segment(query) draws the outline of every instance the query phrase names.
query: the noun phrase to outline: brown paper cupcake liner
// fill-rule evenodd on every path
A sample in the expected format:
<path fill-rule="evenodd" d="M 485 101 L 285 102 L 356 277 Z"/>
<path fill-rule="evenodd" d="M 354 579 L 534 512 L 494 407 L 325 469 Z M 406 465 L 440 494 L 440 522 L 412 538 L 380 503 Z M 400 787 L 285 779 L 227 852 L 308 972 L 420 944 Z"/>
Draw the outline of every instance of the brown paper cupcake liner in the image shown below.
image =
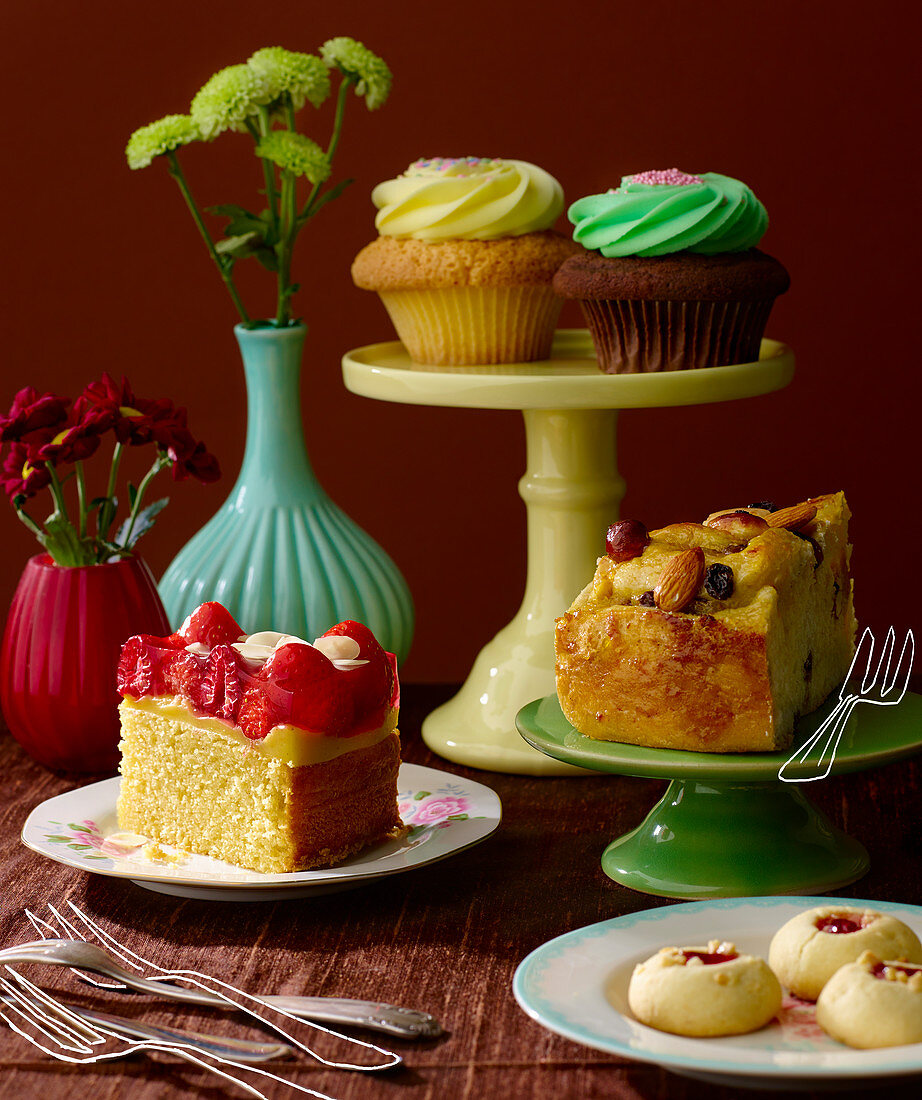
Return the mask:
<path fill-rule="evenodd" d="M 607 373 L 633 373 L 693 369 L 757 361 L 761 342 L 774 299 L 744 302 L 631 300 L 618 301 L 584 300 L 580 303 L 594 342 L 600 369 Z"/>
<path fill-rule="evenodd" d="M 549 358 L 553 334 L 563 302 L 547 287 L 527 286 L 513 287 L 474 286 L 441 289 L 380 291 L 380 295 L 400 339 L 415 362 L 431 365 L 465 365 L 526 362 Z"/>

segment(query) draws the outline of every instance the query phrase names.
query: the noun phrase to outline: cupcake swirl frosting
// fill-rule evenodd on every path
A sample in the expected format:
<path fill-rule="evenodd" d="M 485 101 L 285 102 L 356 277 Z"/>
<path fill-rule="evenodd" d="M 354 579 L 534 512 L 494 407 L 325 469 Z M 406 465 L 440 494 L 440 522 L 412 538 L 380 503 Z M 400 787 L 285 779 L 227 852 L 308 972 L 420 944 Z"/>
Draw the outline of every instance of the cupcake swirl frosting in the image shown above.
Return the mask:
<path fill-rule="evenodd" d="M 715 173 L 689 175 L 676 169 L 623 176 L 618 189 L 578 200 L 568 209 L 568 219 L 575 225 L 574 238 L 586 248 L 599 251 L 604 257 L 657 256 L 683 251 L 710 254 L 742 251 L 757 245 L 767 228 L 768 220 L 765 208 L 749 188 L 738 180 Z"/>
<path fill-rule="evenodd" d="M 453 239 L 484 240 L 520 235 L 550 228 L 563 210 L 564 202 L 562 187 L 552 176 L 537 166 L 522 161 L 467 157 L 422 159 L 415 162 L 399 177 L 379 184 L 372 193 L 372 200 L 378 209 L 375 225 L 382 236 L 434 241 Z"/>

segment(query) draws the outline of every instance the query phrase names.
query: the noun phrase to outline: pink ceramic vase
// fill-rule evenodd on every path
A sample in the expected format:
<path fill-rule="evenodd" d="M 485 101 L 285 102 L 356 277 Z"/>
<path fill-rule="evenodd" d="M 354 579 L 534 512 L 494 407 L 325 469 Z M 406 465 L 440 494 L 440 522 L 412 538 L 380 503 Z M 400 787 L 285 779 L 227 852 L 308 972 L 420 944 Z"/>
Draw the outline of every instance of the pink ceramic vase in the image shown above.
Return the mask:
<path fill-rule="evenodd" d="M 87 567 L 60 567 L 46 554 L 29 559 L 12 601 L 0 652 L 0 696 L 4 717 L 14 737 L 32 757 L 50 768 L 84 772 L 110 771 L 117 766 L 119 730 L 116 672 L 121 644 L 129 637 L 140 632 L 166 636 L 171 630 L 148 567 L 136 557 Z"/>

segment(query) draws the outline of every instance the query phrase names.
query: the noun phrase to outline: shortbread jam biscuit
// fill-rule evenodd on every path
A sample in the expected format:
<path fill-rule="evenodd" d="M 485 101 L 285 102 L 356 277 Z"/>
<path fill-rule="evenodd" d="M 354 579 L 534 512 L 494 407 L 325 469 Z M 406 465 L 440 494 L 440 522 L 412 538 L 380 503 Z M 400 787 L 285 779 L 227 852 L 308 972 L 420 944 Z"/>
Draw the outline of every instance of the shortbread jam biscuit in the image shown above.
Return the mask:
<path fill-rule="evenodd" d="M 761 1028 L 771 1020 L 782 1006 L 782 992 L 778 980 L 763 960 L 751 955 L 741 954 L 734 944 L 713 940 L 705 946 L 683 947 L 665 947 L 634 969 L 628 989 L 628 1006 L 640 1022 L 659 1030 L 691 1037 L 712 1037 L 747 1033 Z"/>
<path fill-rule="evenodd" d="M 826 984 L 841 967 L 855 962 L 867 950 L 883 958 L 896 958 L 922 964 L 922 945 L 914 932 L 898 918 L 869 909 L 832 905 L 813 908 L 797 915 L 784 924 L 773 937 L 769 951 L 769 965 L 782 983 L 796 996 L 815 1002 Z"/>
<path fill-rule="evenodd" d="M 901 960 L 885 960 L 867 950 L 854 962 L 839 968 L 824 986 L 816 1005 L 816 1021 L 832 1038 L 853 1047 L 866 1049 L 904 1045 L 922 1042 L 922 966 L 910 964 Z"/>
<path fill-rule="evenodd" d="M 770 752 L 789 748 L 797 718 L 818 708 L 845 677 L 854 651 L 855 624 L 849 575 L 848 507 L 841 491 L 780 508 L 768 501 L 712 514 L 702 523 L 682 522 L 652 532 L 635 519 L 613 523 L 593 578 L 556 624 L 556 688 L 563 714 L 580 733 L 594 738 L 655 747 L 712 752 Z"/>
<path fill-rule="evenodd" d="M 263 873 L 288 872 L 336 863 L 402 829 L 397 810 L 397 775 L 401 758 L 397 722 L 399 695 L 395 658 L 383 650 L 367 627 L 354 621 L 341 622 L 312 643 L 273 631 L 246 636 L 225 607 L 207 602 L 191 614 L 177 633 L 169 637 L 135 636 L 124 644 L 118 670 L 122 735 L 118 826 L 189 852 L 210 856 Z"/>

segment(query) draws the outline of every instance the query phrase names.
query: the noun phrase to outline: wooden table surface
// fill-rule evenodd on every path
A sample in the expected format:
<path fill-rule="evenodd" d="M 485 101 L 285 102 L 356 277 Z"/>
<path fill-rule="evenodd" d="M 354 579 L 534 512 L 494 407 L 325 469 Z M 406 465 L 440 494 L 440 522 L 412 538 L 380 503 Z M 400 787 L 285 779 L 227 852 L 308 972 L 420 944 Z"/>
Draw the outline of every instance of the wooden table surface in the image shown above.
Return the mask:
<path fill-rule="evenodd" d="M 521 1097 L 728 1100 L 740 1091 L 682 1078 L 650 1065 L 606 1055 L 557 1037 L 530 1020 L 512 998 L 514 968 L 528 953 L 552 937 L 593 922 L 670 902 L 634 892 L 607 880 L 598 863 L 604 842 L 638 824 L 665 788 L 664 782 L 594 774 L 575 778 L 532 778 L 480 772 L 447 763 L 429 753 L 419 737 L 422 718 L 451 693 L 447 687 L 405 686 L 401 725 L 406 760 L 452 771 L 492 787 L 502 799 L 505 814 L 499 830 L 487 842 L 439 863 L 342 893 L 276 902 L 197 901 L 151 893 L 126 880 L 80 873 L 25 849 L 18 837 L 27 811 L 48 797 L 102 777 L 53 774 L 31 760 L 4 730 L 0 735 L 0 859 L 0 946 L 34 939 L 22 910 L 70 898 L 132 949 L 163 964 L 198 968 L 248 989 L 380 999 L 426 1009 L 442 1021 L 448 1034 L 426 1043 L 383 1041 L 406 1056 L 406 1067 L 373 1077 L 318 1067 L 305 1059 L 271 1066 L 298 1083 L 341 1099 L 472 1100 Z M 922 771 L 915 760 L 815 784 L 810 796 L 831 819 L 863 842 L 872 856 L 869 875 L 839 894 L 922 904 Z M 161 1055 L 74 1069 L 53 1061 L 4 1028 L 0 1032 L 0 1096 L 48 1100 L 91 1095 L 95 1100 L 241 1096 L 245 1093 L 183 1063 Z M 242 1035 L 246 1029 L 215 1012 L 182 1008 L 141 996 L 121 999 L 111 1010 L 161 1022 Z M 100 994 L 82 991 L 63 972 L 30 966 L 26 973 L 50 987 L 64 984 L 78 1000 L 99 1005 Z M 918 1078 L 913 1085 L 882 1083 L 880 1089 L 837 1091 L 836 1096 L 918 1096 Z M 266 1090 L 272 1097 L 300 1094 L 271 1084 Z M 753 1091 L 753 1097 L 792 1094 Z"/>

